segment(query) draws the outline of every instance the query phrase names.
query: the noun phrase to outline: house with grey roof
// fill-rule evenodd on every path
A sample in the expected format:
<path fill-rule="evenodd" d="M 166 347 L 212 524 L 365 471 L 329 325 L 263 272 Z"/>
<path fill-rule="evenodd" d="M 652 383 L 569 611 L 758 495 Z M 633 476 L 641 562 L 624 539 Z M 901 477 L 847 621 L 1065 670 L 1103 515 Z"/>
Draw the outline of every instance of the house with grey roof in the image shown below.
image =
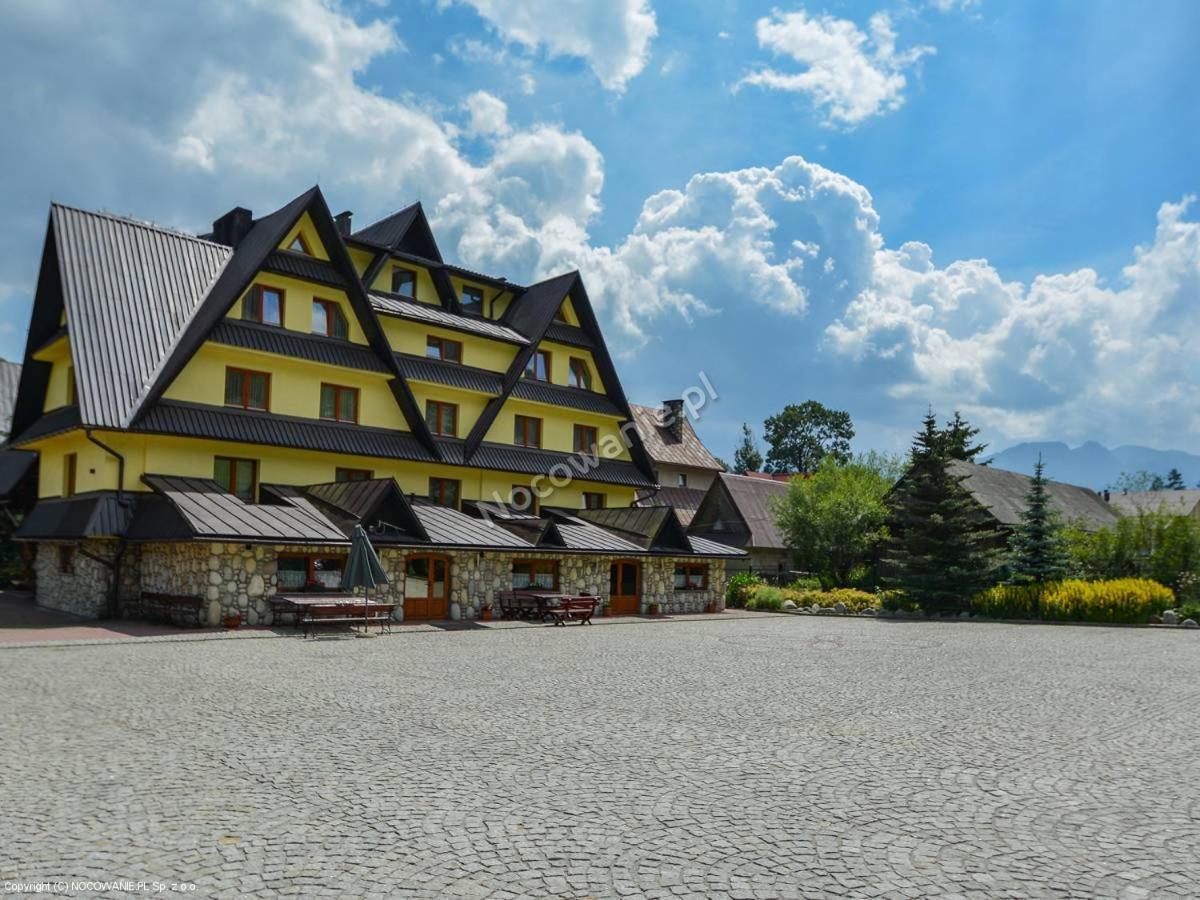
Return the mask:
<path fill-rule="evenodd" d="M 743 560 L 730 561 L 727 568 L 730 572 L 749 569 L 768 575 L 781 575 L 791 569 L 792 559 L 782 532 L 776 522 L 773 505 L 787 493 L 789 485 L 786 481 L 725 473 L 719 473 L 702 500 L 689 526 L 689 534 L 738 548 L 748 552 Z"/>
<path fill-rule="evenodd" d="M 1106 491 L 1105 496 L 1110 506 L 1119 516 L 1134 516 L 1150 513 L 1159 513 L 1200 518 L 1200 489 L 1186 489 L 1184 490 L 1166 490 L 1111 493 Z"/>
<path fill-rule="evenodd" d="M 950 472 L 962 479 L 962 484 L 984 512 L 991 516 L 1002 529 L 1010 530 L 1019 525 L 1032 480 L 1030 476 L 1010 471 L 963 461 L 955 460 L 949 463 Z M 1078 486 L 1048 479 L 1046 488 L 1050 504 L 1065 523 L 1091 531 L 1097 531 L 1117 522 L 1117 515 L 1097 492 Z"/>
<path fill-rule="evenodd" d="M 641 439 L 657 470 L 659 483 L 653 488 L 640 490 L 635 506 L 669 506 L 674 508 L 681 522 L 688 525 L 708 490 L 724 467 L 701 441 L 686 414 L 681 399 L 667 400 L 659 407 L 630 404 L 634 422 Z"/>

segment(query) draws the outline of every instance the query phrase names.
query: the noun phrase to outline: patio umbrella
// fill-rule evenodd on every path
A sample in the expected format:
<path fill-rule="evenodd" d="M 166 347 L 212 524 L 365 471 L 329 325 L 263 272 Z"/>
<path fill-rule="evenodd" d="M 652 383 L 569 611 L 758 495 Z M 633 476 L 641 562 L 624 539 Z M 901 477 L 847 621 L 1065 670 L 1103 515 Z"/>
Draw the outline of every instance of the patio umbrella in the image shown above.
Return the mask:
<path fill-rule="evenodd" d="M 340 587 L 344 590 L 351 591 L 361 587 L 364 591 L 364 633 L 368 633 L 369 620 L 368 591 L 390 581 L 383 568 L 366 532 L 361 525 L 356 525 L 353 534 L 351 548 L 341 580 Z"/>

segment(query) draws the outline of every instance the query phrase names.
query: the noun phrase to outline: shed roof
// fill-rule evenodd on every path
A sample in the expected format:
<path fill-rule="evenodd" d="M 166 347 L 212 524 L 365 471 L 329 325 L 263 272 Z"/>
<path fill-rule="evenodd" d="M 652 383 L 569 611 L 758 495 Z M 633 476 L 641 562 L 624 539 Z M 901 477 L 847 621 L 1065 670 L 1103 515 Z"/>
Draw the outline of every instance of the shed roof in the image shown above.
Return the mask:
<path fill-rule="evenodd" d="M 97 491 L 64 498 L 52 498 L 39 501 L 25 517 L 14 536 L 17 540 L 78 540 L 84 538 L 107 538 L 124 536 L 133 517 L 134 505 L 128 499 L 122 504 L 115 491 Z"/>
<path fill-rule="evenodd" d="M 1026 499 L 1032 480 L 1030 476 L 1002 469 L 956 460 L 949 463 L 951 473 L 963 479 L 962 484 L 983 507 L 1002 525 L 1010 527 L 1020 524 L 1020 516 L 1026 505 Z M 1115 523 L 1117 516 L 1098 494 L 1090 489 L 1055 481 L 1047 481 L 1047 493 L 1052 505 L 1066 522 L 1075 524 L 1090 530 L 1096 530 Z"/>

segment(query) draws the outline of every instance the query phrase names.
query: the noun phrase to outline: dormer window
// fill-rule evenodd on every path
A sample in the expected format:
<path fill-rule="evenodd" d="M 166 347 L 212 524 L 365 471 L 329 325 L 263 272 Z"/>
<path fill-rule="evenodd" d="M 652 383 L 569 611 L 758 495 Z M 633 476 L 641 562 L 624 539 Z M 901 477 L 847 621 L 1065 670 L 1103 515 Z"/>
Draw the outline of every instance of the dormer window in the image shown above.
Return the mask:
<path fill-rule="evenodd" d="M 483 290 L 479 288 L 470 286 L 463 286 L 461 294 L 461 301 L 464 312 L 478 314 L 482 314 L 484 297 Z"/>
<path fill-rule="evenodd" d="M 560 324 L 569 324 L 569 323 L 566 317 L 564 306 L 560 306 L 557 310 L 553 318 L 553 322 Z"/>
<path fill-rule="evenodd" d="M 396 267 L 392 273 L 391 292 L 395 294 L 409 298 L 416 299 L 416 273 L 412 270 Z"/>
<path fill-rule="evenodd" d="M 281 326 L 284 302 L 284 290 L 262 285 L 254 285 L 243 301 L 242 308 L 242 319 L 268 325 Z"/>
<path fill-rule="evenodd" d="M 592 381 L 591 372 L 586 361 L 580 358 L 571 358 L 569 362 L 568 384 L 572 387 L 587 390 L 592 390 Z"/>
<path fill-rule="evenodd" d="M 429 335 L 427 339 L 426 357 L 460 364 L 462 360 L 462 343 L 437 336 Z"/>
<path fill-rule="evenodd" d="M 312 333 L 342 339 L 348 339 L 348 322 L 338 303 L 330 300 L 314 299 L 312 303 Z"/>
<path fill-rule="evenodd" d="M 312 255 L 303 235 L 304 234 L 298 232 L 294 239 L 288 246 L 288 250 L 306 255 Z"/>
<path fill-rule="evenodd" d="M 530 358 L 525 369 L 524 376 L 529 379 L 546 382 L 550 382 L 551 362 L 551 355 L 549 351 L 541 350 L 536 350 Z"/>

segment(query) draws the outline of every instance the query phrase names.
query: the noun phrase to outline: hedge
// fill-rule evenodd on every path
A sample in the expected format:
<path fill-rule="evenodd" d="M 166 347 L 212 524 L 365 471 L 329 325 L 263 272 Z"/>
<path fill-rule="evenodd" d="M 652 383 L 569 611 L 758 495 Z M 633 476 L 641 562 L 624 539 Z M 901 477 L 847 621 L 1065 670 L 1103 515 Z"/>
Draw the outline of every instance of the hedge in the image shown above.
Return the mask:
<path fill-rule="evenodd" d="M 825 592 L 813 590 L 796 590 L 789 588 L 778 588 L 759 583 L 749 585 L 744 592 L 746 609 L 775 610 L 781 609 L 785 600 L 791 600 L 798 606 L 808 607 L 815 603 L 824 607 L 831 607 L 843 602 L 849 611 L 857 613 L 866 608 L 879 606 L 878 595 L 848 588 L 840 588 Z"/>
<path fill-rule="evenodd" d="M 977 614 L 994 618 L 1037 619 L 1052 621 L 1074 621 L 1112 623 L 1147 623 L 1152 616 L 1174 606 L 1174 595 L 1170 589 L 1152 580 L 1131 578 L 1105 581 L 1069 580 L 1042 585 L 1000 585 L 975 596 L 972 607 Z"/>

